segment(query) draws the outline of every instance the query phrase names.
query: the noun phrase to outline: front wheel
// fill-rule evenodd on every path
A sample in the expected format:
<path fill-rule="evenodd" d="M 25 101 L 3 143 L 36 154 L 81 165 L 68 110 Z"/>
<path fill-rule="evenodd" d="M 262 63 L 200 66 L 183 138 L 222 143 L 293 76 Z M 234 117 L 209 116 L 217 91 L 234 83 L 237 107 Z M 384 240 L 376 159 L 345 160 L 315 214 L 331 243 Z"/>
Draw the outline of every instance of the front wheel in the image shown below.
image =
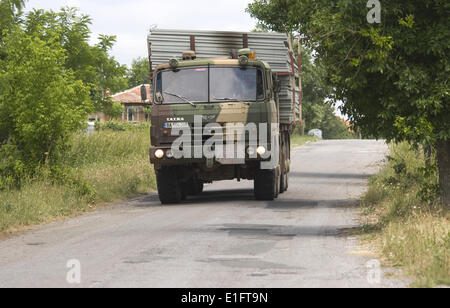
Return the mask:
<path fill-rule="evenodd" d="M 254 186 L 254 192 L 256 200 L 265 201 L 272 201 L 277 197 L 278 193 L 278 185 L 277 181 L 276 170 L 258 170 L 255 175 Z"/>
<path fill-rule="evenodd" d="M 156 175 L 158 190 L 159 197 L 162 204 L 174 204 L 178 203 L 182 200 L 184 193 L 179 181 L 176 168 L 170 167 L 164 167 L 161 169 L 156 171 Z"/>

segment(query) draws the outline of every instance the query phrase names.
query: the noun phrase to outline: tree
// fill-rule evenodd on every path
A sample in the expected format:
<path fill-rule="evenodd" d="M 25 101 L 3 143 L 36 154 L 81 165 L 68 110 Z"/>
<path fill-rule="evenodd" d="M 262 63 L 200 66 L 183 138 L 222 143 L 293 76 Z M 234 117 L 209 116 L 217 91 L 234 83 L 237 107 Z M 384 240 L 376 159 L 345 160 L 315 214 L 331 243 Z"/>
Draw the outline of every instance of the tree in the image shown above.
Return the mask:
<path fill-rule="evenodd" d="M 343 111 L 348 114 L 352 123 L 365 134 L 397 141 L 406 140 L 413 143 L 433 146 L 437 151 L 442 201 L 450 206 L 450 87 L 448 81 L 450 70 L 448 55 L 450 51 L 450 2 L 442 0 L 383 1 L 381 9 L 381 23 L 374 23 L 368 14 L 367 1 L 342 0 L 333 2 L 322 0 L 257 0 L 248 7 L 250 14 L 260 20 L 261 24 L 272 30 L 281 31 L 295 31 L 301 35 L 306 45 L 313 49 L 316 59 L 326 70 L 326 81 L 333 89 L 333 101 L 344 101 Z"/>
<path fill-rule="evenodd" d="M 24 6 L 24 1 L 22 0 L 0 0 L 0 38 L 1 38 L 3 30 L 18 21 L 17 19 L 20 15 L 22 10 Z"/>
<path fill-rule="evenodd" d="M 0 47 L 1 52 L 7 56 L 0 61 L 0 130 L 1 134 L 0 145 L 0 167 L 3 176 L 18 177 L 17 168 L 24 169 L 31 175 L 39 165 L 49 164 L 57 161 L 66 146 L 70 134 L 83 128 L 88 112 L 93 110 L 89 95 L 89 89 L 80 81 L 75 79 L 73 73 L 64 67 L 66 57 L 57 33 L 48 32 L 49 37 L 47 41 L 27 35 L 20 27 L 15 27 L 4 38 L 4 43 Z M 7 154 L 15 152 L 15 158 Z"/>
<path fill-rule="evenodd" d="M 99 35 L 97 44 L 92 47 L 89 43 L 91 32 L 89 28 L 92 22 L 91 18 L 85 14 L 81 14 L 76 8 L 71 8 L 65 7 L 58 12 L 39 10 L 34 10 L 28 13 L 24 22 L 24 27 L 27 34 L 33 36 L 38 37 L 45 41 L 50 32 L 58 32 L 60 41 L 66 53 L 65 67 L 73 71 L 76 79 L 80 80 L 91 88 L 91 95 L 96 111 L 103 111 L 111 106 L 106 99 L 106 94 L 107 90 L 114 93 L 125 90 L 128 86 L 128 82 L 126 77 L 127 71 L 127 67 L 118 63 L 109 53 L 116 41 L 116 36 Z"/>
<path fill-rule="evenodd" d="M 123 105 L 119 102 L 116 102 L 110 101 L 109 106 L 106 108 L 105 109 L 104 113 L 111 119 L 116 119 L 122 116 L 125 111 L 125 109 Z"/>
<path fill-rule="evenodd" d="M 15 25 L 19 24 L 19 19 L 22 13 L 22 10 L 24 6 L 24 0 L 0 0 L 0 43 L 2 43 L 2 39 L 5 31 L 6 31 Z M 0 53 L 0 60 L 6 55 Z"/>
<path fill-rule="evenodd" d="M 147 58 L 142 58 L 133 59 L 131 67 L 128 74 L 129 86 L 131 89 L 140 85 L 147 84 L 149 83 L 150 76 L 149 61 Z"/>

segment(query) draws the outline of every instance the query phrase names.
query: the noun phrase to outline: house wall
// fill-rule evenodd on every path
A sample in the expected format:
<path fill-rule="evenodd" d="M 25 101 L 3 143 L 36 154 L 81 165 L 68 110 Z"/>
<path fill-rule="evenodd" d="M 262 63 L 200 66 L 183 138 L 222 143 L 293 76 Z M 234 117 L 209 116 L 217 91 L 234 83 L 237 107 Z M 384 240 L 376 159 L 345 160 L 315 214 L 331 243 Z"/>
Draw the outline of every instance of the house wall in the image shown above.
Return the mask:
<path fill-rule="evenodd" d="M 112 120 L 120 122 L 132 122 L 137 123 L 150 121 L 150 116 L 145 113 L 144 111 L 147 106 L 139 106 L 127 104 L 123 104 L 125 109 L 125 111 L 122 116 L 116 119 L 112 119 L 108 116 L 101 112 L 94 114 L 89 114 L 89 120 L 96 120 L 102 123 Z"/>

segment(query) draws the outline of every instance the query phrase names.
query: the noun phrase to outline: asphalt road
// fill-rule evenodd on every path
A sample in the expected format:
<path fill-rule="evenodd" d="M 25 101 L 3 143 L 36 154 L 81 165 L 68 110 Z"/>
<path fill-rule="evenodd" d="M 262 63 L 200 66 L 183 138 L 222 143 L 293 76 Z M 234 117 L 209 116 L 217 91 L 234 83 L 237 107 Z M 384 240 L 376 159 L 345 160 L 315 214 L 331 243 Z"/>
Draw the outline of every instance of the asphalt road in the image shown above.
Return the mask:
<path fill-rule="evenodd" d="M 358 239 L 345 230 L 359 226 L 358 199 L 366 188 L 368 178 L 376 173 L 387 152 L 386 143 L 374 141 L 324 141 L 293 150 L 290 189 L 275 202 L 254 202 L 251 182 L 225 182 L 209 185 L 203 195 L 174 206 L 161 206 L 153 194 L 101 209 L 77 218 L 40 227 L 0 241 L 0 287 L 204 287 L 400 287 L 405 283 L 382 276 L 378 280 L 378 270 L 369 249 L 362 246 Z M 67 261 L 79 260 L 81 284 L 69 284 L 67 280 Z"/>

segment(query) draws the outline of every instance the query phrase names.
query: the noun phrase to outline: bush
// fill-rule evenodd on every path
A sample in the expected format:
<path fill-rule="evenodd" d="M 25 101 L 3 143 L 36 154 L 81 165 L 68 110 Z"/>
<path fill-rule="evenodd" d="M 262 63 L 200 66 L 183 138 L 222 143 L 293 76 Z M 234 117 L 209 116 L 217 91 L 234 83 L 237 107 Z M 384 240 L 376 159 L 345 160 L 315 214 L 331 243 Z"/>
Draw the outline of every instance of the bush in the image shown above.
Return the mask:
<path fill-rule="evenodd" d="M 0 191 L 8 188 L 19 187 L 22 179 L 26 173 L 26 167 L 24 163 L 20 160 L 20 154 L 16 146 L 12 145 L 4 145 L 0 147 Z"/>
<path fill-rule="evenodd" d="M 117 122 L 111 121 L 109 121 L 104 124 L 100 124 L 100 129 L 103 130 L 122 131 L 126 131 L 128 126 L 126 123 Z"/>

